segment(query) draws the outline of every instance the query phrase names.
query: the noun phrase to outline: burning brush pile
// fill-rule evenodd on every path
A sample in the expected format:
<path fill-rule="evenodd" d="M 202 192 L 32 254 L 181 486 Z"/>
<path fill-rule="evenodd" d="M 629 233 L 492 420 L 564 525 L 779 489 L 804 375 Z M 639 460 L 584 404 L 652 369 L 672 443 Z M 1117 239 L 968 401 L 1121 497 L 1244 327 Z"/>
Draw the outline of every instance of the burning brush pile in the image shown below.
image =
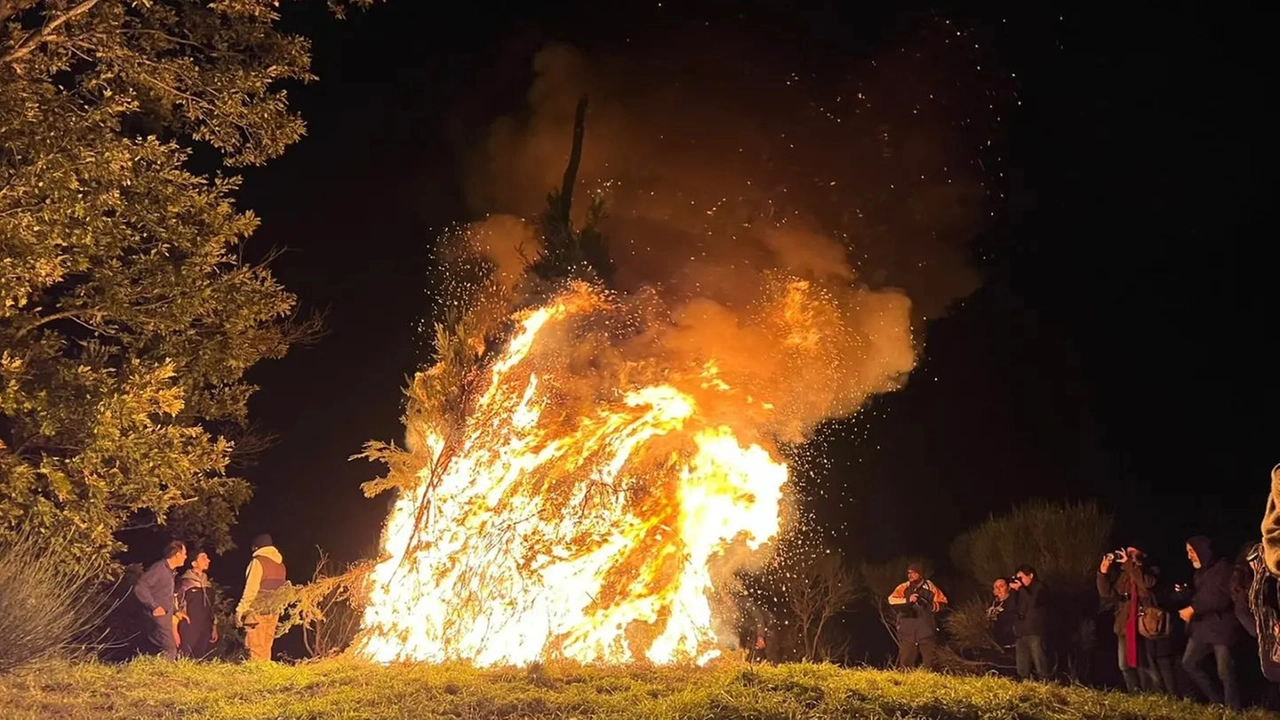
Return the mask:
<path fill-rule="evenodd" d="M 912 367 L 908 304 L 904 296 L 779 273 L 761 275 L 758 301 L 744 315 L 709 318 L 724 309 L 670 306 L 652 287 L 631 295 L 608 290 L 598 281 L 571 279 L 549 285 L 546 300 L 502 317 L 482 307 L 457 320 L 458 335 L 441 328 L 437 364 L 416 376 L 410 394 L 408 450 L 389 459 L 414 477 L 401 491 L 384 531 L 384 558 L 376 569 L 358 653 L 379 661 L 464 659 L 480 664 L 525 663 L 557 656 L 592 662 L 707 660 L 734 641 L 725 621 L 727 580 L 779 535 L 789 471 L 775 444 L 807 414 L 811 420 L 830 414 L 832 401 L 853 406 Z M 708 323 L 729 323 L 722 338 L 698 338 Z"/>
<path fill-rule="evenodd" d="M 367 493 L 397 492 L 372 577 L 356 654 L 378 661 L 467 661 L 480 665 L 519 664 L 563 658 L 586 662 L 704 662 L 738 643 L 733 625 L 735 573 L 761 567 L 785 531 L 794 490 L 784 449 L 800 444 L 821 421 L 854 413 L 870 396 L 897 388 L 915 364 L 911 303 L 905 292 L 870 283 L 850 264 L 847 244 L 778 209 L 740 180 L 750 169 L 703 161 L 683 142 L 677 155 L 663 154 L 657 120 L 643 113 L 659 103 L 601 104 L 584 147 L 584 103 L 575 117 L 565 89 L 607 92 L 620 82 L 582 80 L 580 60 L 561 48 L 542 54 L 533 122 L 521 137 L 495 135 L 490 144 L 489 175 L 527 187 L 558 187 L 543 209 L 495 215 L 451 234 L 442 245 L 438 289 L 449 307 L 437 331 L 433 363 L 415 376 L 408 390 L 405 448 L 373 445 L 368 455 L 389 465 L 390 473 L 366 486 Z M 726 141 L 729 124 L 707 121 L 706 146 Z M 572 207 L 574 189 L 597 191 L 586 206 Z M 737 181 L 745 189 L 730 203 L 718 191 Z M 718 158 L 751 156 L 717 147 Z M 865 154 L 872 163 L 884 150 L 877 145 Z"/>

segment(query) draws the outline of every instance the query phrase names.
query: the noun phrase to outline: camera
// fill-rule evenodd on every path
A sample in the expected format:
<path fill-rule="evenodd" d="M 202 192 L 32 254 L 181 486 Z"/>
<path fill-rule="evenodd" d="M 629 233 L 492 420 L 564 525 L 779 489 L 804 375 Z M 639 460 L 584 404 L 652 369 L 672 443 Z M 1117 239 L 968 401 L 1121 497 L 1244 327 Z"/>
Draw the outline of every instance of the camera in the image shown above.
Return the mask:
<path fill-rule="evenodd" d="M 1109 552 L 1108 555 L 1114 562 L 1125 562 L 1127 559 L 1127 551 L 1123 548 Z"/>

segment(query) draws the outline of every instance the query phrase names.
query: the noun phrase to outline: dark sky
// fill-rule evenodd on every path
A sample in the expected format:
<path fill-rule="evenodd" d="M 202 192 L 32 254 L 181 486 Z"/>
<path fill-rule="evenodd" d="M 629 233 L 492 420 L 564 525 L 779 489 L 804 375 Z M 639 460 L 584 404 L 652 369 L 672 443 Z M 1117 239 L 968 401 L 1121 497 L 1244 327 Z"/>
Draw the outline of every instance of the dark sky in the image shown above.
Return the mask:
<path fill-rule="evenodd" d="M 363 499 L 358 486 L 379 468 L 349 459 L 369 439 L 402 441 L 400 388 L 426 357 L 417 327 L 431 308 L 430 250 L 442 227 L 475 218 L 464 200 L 456 142 L 464 126 L 519 108 L 530 81 L 532 54 L 550 39 L 626 53 L 625 37 L 654 39 L 693 26 L 712 44 L 720 23 L 766 31 L 813 69 L 871 58 L 891 39 L 942 17 L 974 32 L 1001 78 L 1016 75 L 1018 104 L 1002 119 L 992 183 L 1005 199 L 970 247 L 986 278 L 979 289 L 926 329 L 923 359 L 905 389 L 876 399 L 864 416 L 824 427 L 815 449 L 830 460 L 806 480 L 811 492 L 830 498 L 819 514 L 849 549 L 876 561 L 910 551 L 944 559 L 951 537 L 970 525 L 1030 497 L 1095 498 L 1120 515 L 1118 542 L 1135 541 L 1172 555 L 1191 532 L 1210 532 L 1231 546 L 1256 534 L 1275 451 L 1275 394 L 1266 347 L 1276 311 L 1262 276 L 1260 214 L 1261 51 L 1245 19 L 1186 11 L 1056 12 L 1051 10 L 891 12 L 836 4 L 758 3 L 751 12 L 717 10 L 726 4 L 647 3 L 627 10 L 575 2 L 550 11 L 436 10 L 418 0 L 397 0 L 339 23 L 316 11 L 290 7 L 288 25 L 313 37 L 318 82 L 291 92 L 308 123 L 308 137 L 267 168 L 248 172 L 241 204 L 262 216 L 258 247 L 287 246 L 275 271 L 306 307 L 329 308 L 329 334 L 320 344 L 254 370 L 253 415 L 282 439 L 248 475 L 258 490 L 236 533 L 240 548 L 221 561 L 228 581 L 241 571 L 252 535 L 270 530 L 298 573 L 309 572 L 317 544 L 346 559 L 373 547 L 388 501 Z"/>

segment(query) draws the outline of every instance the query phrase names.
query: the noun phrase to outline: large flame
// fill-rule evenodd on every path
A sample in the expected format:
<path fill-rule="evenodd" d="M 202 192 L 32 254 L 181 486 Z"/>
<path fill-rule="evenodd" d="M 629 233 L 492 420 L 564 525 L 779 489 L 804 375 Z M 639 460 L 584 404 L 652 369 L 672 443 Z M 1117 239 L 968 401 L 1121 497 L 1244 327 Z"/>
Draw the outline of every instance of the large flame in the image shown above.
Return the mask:
<path fill-rule="evenodd" d="M 596 391 L 587 409 L 568 410 L 561 391 L 572 380 L 567 362 L 552 362 L 570 329 L 608 302 L 595 288 L 578 283 L 546 305 L 522 314 L 511 340 L 489 367 L 487 386 L 468 410 L 458 441 L 448 448 L 440 428 L 415 428 L 431 457 L 418 474 L 419 484 L 399 496 L 384 530 L 384 558 L 376 568 L 356 653 L 377 661 L 462 659 L 482 665 L 521 664 L 557 657 L 596 662 L 709 660 L 723 647 L 715 611 L 717 560 L 734 550 L 754 551 L 778 535 L 781 500 L 789 468 L 757 442 L 745 442 L 698 402 L 738 392 L 721 378 L 713 361 L 684 373 L 662 370 L 663 382 Z"/>

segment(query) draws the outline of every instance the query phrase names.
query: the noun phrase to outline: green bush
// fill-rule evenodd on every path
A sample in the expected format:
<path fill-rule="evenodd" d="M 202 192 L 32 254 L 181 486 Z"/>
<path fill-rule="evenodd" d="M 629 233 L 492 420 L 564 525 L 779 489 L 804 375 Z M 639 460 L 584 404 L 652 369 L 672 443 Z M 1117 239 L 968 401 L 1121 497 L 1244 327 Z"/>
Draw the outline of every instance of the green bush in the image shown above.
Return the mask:
<path fill-rule="evenodd" d="M 6 673 L 41 660 L 74 654 L 92 644 L 94 629 L 100 627 L 106 595 L 102 587 L 102 568 L 91 560 L 71 556 L 62 545 L 40 541 L 24 533 L 0 540 L 0 673 Z"/>
<path fill-rule="evenodd" d="M 1089 675 L 1093 643 L 1093 623 L 1098 604 L 1094 580 L 1099 558 L 1106 547 L 1113 523 L 1113 517 L 1093 503 L 1054 503 L 1038 500 L 1018 506 L 1005 515 L 990 518 L 957 538 L 951 546 L 951 559 L 957 568 L 967 573 L 983 588 L 996 578 L 1009 576 L 1020 564 L 1027 563 L 1035 567 L 1038 580 L 1046 584 L 1050 603 L 1049 654 L 1072 679 L 1083 679 Z M 956 627 L 972 644 L 974 627 Z"/>

